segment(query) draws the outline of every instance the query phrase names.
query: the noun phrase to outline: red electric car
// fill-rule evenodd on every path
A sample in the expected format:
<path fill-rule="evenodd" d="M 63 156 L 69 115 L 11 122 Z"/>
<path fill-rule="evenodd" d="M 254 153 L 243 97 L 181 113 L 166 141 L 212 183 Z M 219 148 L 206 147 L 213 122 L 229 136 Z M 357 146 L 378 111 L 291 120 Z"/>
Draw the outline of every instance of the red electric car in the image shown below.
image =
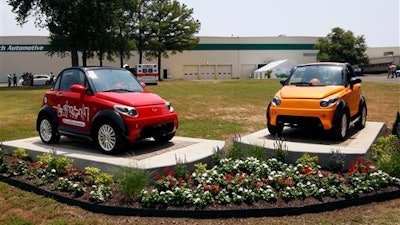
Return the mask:
<path fill-rule="evenodd" d="M 42 141 L 46 143 L 58 143 L 61 135 L 82 137 L 93 141 L 104 154 L 117 154 L 124 150 L 129 143 L 142 139 L 151 138 L 158 142 L 167 142 L 174 137 L 178 124 L 178 117 L 171 104 L 159 96 L 145 89 L 145 85 L 137 81 L 133 74 L 127 70 L 121 68 L 103 67 L 71 67 L 63 70 L 58 76 L 53 88 L 45 93 L 41 109 L 37 118 L 36 128 Z"/>

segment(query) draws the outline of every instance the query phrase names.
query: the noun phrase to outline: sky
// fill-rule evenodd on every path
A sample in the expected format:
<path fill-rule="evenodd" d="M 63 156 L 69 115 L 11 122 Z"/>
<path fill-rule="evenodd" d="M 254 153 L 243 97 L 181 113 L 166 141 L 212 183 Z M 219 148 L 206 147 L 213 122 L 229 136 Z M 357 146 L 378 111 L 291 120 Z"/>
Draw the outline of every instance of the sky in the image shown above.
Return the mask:
<path fill-rule="evenodd" d="M 353 32 L 354 36 L 364 36 L 368 47 L 400 47 L 400 0 L 394 0 L 280 0 L 181 0 L 177 0 L 194 10 L 192 17 L 200 21 L 201 28 L 197 36 L 215 36 L 256 37 L 284 35 L 289 36 L 311 36 L 324 37 L 331 32 L 336 26 Z M 48 35 L 49 31 L 34 27 L 33 18 L 26 24 L 19 26 L 15 20 L 16 15 L 11 12 L 11 7 L 6 4 L 7 0 L 1 0 L 1 13 L 0 36 Z"/>

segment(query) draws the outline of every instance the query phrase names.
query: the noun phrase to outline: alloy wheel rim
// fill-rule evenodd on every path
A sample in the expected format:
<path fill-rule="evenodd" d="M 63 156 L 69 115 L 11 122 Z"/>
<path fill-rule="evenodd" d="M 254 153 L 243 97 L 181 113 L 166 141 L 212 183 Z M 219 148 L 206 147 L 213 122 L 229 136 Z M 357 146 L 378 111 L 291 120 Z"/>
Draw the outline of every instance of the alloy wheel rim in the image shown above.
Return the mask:
<path fill-rule="evenodd" d="M 43 119 L 40 124 L 40 135 L 44 141 L 50 141 L 52 136 L 52 129 L 51 125 L 49 121 L 45 119 Z"/>
<path fill-rule="evenodd" d="M 363 107 L 361 121 L 362 119 L 362 125 L 365 126 L 366 122 L 366 109 L 367 108 Z"/>
<path fill-rule="evenodd" d="M 105 124 L 101 126 L 98 133 L 98 140 L 99 144 L 103 150 L 108 151 L 110 151 L 115 147 L 116 143 L 116 135 L 114 130 L 110 125 L 106 124 Z"/>
<path fill-rule="evenodd" d="M 344 137 L 346 136 L 347 130 L 347 116 L 344 114 L 343 114 L 341 122 L 341 136 Z"/>

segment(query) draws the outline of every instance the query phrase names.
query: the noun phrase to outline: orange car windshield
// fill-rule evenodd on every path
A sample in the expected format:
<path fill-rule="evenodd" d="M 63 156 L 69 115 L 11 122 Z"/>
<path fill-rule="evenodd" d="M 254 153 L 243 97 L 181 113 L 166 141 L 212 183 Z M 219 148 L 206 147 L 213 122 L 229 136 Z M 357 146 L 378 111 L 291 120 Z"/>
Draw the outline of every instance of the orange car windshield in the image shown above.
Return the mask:
<path fill-rule="evenodd" d="M 322 86 L 329 85 L 343 85 L 343 78 L 342 67 L 333 65 L 310 65 L 308 66 L 304 66 L 296 68 L 291 75 L 287 83 L 295 85 L 317 86 L 324 85 Z"/>

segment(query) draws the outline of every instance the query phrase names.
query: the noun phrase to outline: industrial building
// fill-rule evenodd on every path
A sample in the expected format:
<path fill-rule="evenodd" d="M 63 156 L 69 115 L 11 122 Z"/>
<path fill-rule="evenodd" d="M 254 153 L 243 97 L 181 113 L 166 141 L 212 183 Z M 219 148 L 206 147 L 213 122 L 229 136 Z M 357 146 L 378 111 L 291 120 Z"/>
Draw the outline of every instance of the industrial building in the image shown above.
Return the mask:
<path fill-rule="evenodd" d="M 318 51 L 313 48 L 319 37 L 307 37 L 283 36 L 273 37 L 200 37 L 200 42 L 194 49 L 174 54 L 162 59 L 160 72 L 163 79 L 198 80 L 221 79 L 246 79 L 253 78 L 254 71 L 272 62 L 287 59 L 300 64 L 304 63 L 315 62 Z M 52 56 L 48 55 L 49 43 L 48 36 L 5 36 L 0 38 L 0 82 L 4 82 L 6 74 L 21 74 L 27 72 L 34 74 L 48 74 L 52 72 L 57 75 L 63 68 L 71 66 L 71 59 L 69 55 L 62 57 L 56 54 Z M 400 47 L 384 47 L 382 48 L 369 48 L 366 53 L 370 58 L 371 64 L 385 65 L 392 62 L 400 66 Z M 132 67 L 139 62 L 137 52 L 132 52 L 132 56 L 124 62 Z M 116 57 L 114 61 L 103 61 L 103 66 L 120 66 L 120 61 Z M 96 58 L 86 61 L 89 66 L 98 66 L 99 62 Z M 142 63 L 157 63 L 156 58 L 152 61 L 145 61 Z"/>

